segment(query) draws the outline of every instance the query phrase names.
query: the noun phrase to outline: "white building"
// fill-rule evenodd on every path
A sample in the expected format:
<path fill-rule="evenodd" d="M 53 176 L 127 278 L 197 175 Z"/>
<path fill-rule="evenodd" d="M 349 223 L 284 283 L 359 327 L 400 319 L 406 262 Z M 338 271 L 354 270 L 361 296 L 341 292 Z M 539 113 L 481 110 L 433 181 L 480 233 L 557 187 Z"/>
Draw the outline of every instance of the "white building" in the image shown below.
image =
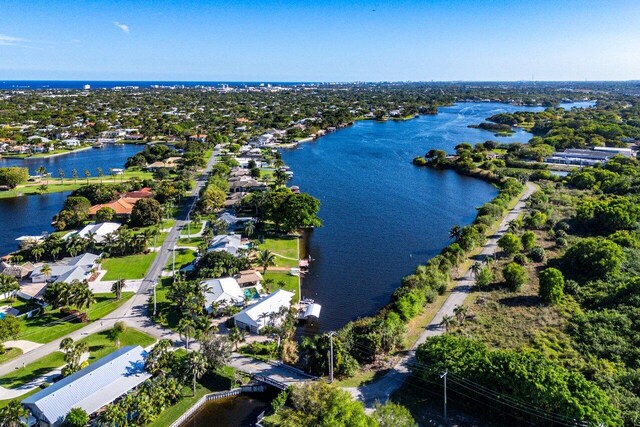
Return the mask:
<path fill-rule="evenodd" d="M 218 304 L 223 306 L 236 305 L 240 305 L 244 304 L 245 296 L 243 291 L 234 278 L 229 277 L 225 278 L 213 279 L 203 281 L 209 290 L 205 294 L 205 308 L 210 314 L 213 310 L 213 305 Z"/>
<path fill-rule="evenodd" d="M 277 315 L 283 307 L 288 309 L 294 296 L 294 293 L 280 289 L 275 292 L 261 299 L 254 304 L 249 306 L 234 316 L 234 323 L 239 328 L 257 334 L 264 327 L 269 325 L 278 326 L 281 322 L 281 317 Z"/>
<path fill-rule="evenodd" d="M 76 279 L 80 281 L 87 279 L 91 276 L 91 270 L 97 267 L 97 261 L 101 256 L 88 253 L 70 258 L 64 258 L 57 262 L 49 264 L 50 270 L 48 275 L 43 274 L 42 270 L 43 266 L 40 266 L 34 269 L 30 276 L 32 283 L 42 283 L 46 281 L 55 282 L 65 282 L 69 283 Z"/>
<path fill-rule="evenodd" d="M 133 389 L 152 376 L 144 370 L 144 362 L 147 353 L 141 346 L 128 346 L 117 350 L 92 364 L 27 398 L 22 401 L 22 405 L 29 410 L 40 426 L 59 426 L 72 408 L 82 408 L 89 414 L 93 414 L 101 408 L 111 403 L 119 397 Z"/>
<path fill-rule="evenodd" d="M 77 235 L 84 238 L 88 237 L 89 233 L 93 233 L 93 240 L 98 243 L 102 243 L 107 235 L 114 232 L 119 228 L 120 228 L 121 224 L 112 222 L 106 222 L 102 223 L 96 224 L 95 223 L 86 225 L 83 229 L 78 232 Z"/>
<path fill-rule="evenodd" d="M 214 236 L 210 245 L 207 249 L 207 252 L 218 251 L 223 251 L 235 256 L 239 255 L 238 251 L 246 246 L 242 244 L 240 235 L 233 234 L 231 235 L 218 235 Z"/>

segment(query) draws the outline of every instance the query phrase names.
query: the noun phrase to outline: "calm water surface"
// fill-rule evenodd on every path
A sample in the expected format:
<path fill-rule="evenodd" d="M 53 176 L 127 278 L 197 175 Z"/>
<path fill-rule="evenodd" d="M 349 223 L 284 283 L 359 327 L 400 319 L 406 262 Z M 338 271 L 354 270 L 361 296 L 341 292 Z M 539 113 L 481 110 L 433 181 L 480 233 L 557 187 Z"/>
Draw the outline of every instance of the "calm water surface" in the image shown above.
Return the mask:
<path fill-rule="evenodd" d="M 411 273 L 416 266 L 437 254 L 449 241 L 448 230 L 455 224 L 470 224 L 475 217 L 477 208 L 497 195 L 496 188 L 480 180 L 461 176 L 452 171 L 438 171 L 412 166 L 411 159 L 432 149 L 443 149 L 451 153 L 460 142 L 476 143 L 491 139 L 503 142 L 527 142 L 531 135 L 521 130 L 509 137 L 497 138 L 490 132 L 467 127 L 497 113 L 520 110 L 539 111 L 543 108 L 530 108 L 491 103 L 466 103 L 440 109 L 440 114 L 402 122 L 363 121 L 295 149 L 282 151 L 283 159 L 295 173 L 292 183 L 321 200 L 320 216 L 325 225 L 313 231 L 305 245 L 313 260 L 309 273 L 303 280 L 303 295 L 314 299 L 323 306 L 320 322 L 320 330 L 335 329 L 358 317 L 373 314 L 387 302 L 403 276 Z"/>
<path fill-rule="evenodd" d="M 259 399 L 243 394 L 238 396 L 234 397 L 220 399 L 207 402 L 190 420 L 182 425 L 186 427 L 207 427 L 211 426 L 222 427 L 235 427 L 254 426 L 258 416 L 261 413 L 269 407 L 268 401 Z"/>
<path fill-rule="evenodd" d="M 17 248 L 16 238 L 23 235 L 38 235 L 45 231 L 52 231 L 51 222 L 53 216 L 58 213 L 69 193 L 53 193 L 40 196 L 36 195 L 9 199 L 0 199 L 0 254 L 5 254 Z M 109 172 L 109 168 L 123 168 L 127 158 L 141 150 L 144 146 L 128 145 L 108 145 L 102 149 L 92 149 L 57 157 L 42 159 L 0 159 L 0 167 L 16 166 L 28 167 L 31 174 L 35 174 L 36 169 L 42 165 L 52 174 L 51 182 L 58 181 L 58 169 L 63 169 L 65 173 L 65 180 L 71 179 L 72 169 L 77 169 L 80 178 L 84 177 L 83 172 L 87 168 L 93 177 L 98 176 L 97 168 L 101 167 L 106 176 Z"/>

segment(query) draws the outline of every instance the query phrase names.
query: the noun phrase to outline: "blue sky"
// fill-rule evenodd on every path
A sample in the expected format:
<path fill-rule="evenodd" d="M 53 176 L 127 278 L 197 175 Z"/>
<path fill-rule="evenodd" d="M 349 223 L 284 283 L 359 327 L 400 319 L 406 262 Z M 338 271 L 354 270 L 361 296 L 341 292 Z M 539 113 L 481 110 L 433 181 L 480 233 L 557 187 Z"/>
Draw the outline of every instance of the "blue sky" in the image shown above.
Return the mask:
<path fill-rule="evenodd" d="M 582 1 L 574 0 L 504 1 L 500 0 L 344 1 L 132 1 L 0 0 L 0 79 L 161 80 L 307 81 L 456 80 L 640 80 L 640 1 Z"/>

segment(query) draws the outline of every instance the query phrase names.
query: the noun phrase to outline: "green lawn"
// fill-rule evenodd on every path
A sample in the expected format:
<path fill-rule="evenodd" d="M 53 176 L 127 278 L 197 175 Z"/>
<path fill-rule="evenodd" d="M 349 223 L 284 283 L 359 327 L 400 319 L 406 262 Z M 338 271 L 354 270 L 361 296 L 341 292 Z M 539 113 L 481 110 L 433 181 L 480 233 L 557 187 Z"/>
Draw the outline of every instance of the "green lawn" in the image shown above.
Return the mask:
<path fill-rule="evenodd" d="M 234 369 L 229 367 L 223 367 L 214 374 L 207 374 L 197 383 L 195 397 L 190 386 L 183 389 L 183 398 L 175 405 L 163 411 L 160 415 L 151 425 L 153 427 L 168 427 L 192 406 L 203 396 L 218 391 L 223 391 L 232 388 L 234 380 Z M 215 422 L 211 424 L 215 425 Z"/>
<path fill-rule="evenodd" d="M 61 351 L 56 351 L 28 365 L 0 378 L 0 385 L 9 388 L 15 388 L 52 371 L 64 365 L 64 355 Z M 117 349 L 114 344 L 107 338 L 107 332 L 101 332 L 87 336 L 87 337 L 80 341 L 86 342 L 89 348 L 90 355 L 88 361 L 91 363 L 109 354 Z M 155 342 L 154 338 L 140 331 L 130 328 L 121 335 L 121 346 L 132 345 L 140 345 L 144 347 L 151 345 Z"/>
<path fill-rule="evenodd" d="M 297 303 L 300 299 L 300 286 L 299 277 L 290 275 L 286 272 L 276 271 L 268 271 L 263 275 L 265 280 L 271 278 L 274 282 L 271 286 L 270 291 L 273 292 L 278 289 L 280 289 L 278 282 L 282 281 L 286 284 L 282 289 L 295 293 L 294 300 Z"/>
<path fill-rule="evenodd" d="M 68 322 L 61 320 L 66 316 L 61 313 L 59 309 L 48 311 L 41 315 L 28 319 L 21 319 L 22 326 L 20 336 L 17 338 L 42 343 L 47 343 L 70 333 L 87 325 L 80 322 Z M 123 292 L 121 301 L 117 301 L 114 294 L 109 293 L 103 294 L 95 294 L 96 299 L 96 303 L 91 306 L 88 312 L 88 317 L 89 321 L 94 321 L 107 315 L 120 306 L 127 300 L 133 296 L 133 292 Z"/>
<path fill-rule="evenodd" d="M 276 237 L 274 236 L 265 238 L 263 243 L 260 243 L 259 250 L 269 250 L 275 254 L 281 256 L 276 256 L 276 266 L 281 267 L 298 267 L 298 238 L 294 236 L 282 236 Z"/>
<path fill-rule="evenodd" d="M 7 362 L 23 354 L 22 350 L 18 348 L 8 348 L 10 349 L 5 349 L 4 353 L 0 354 L 0 364 Z"/>
<path fill-rule="evenodd" d="M 51 193 L 75 190 L 81 186 L 87 184 L 86 178 L 80 176 L 76 181 L 73 178 L 65 177 L 62 183 L 59 177 L 51 176 L 48 181 L 47 187 L 44 193 L 47 194 Z M 40 193 L 41 182 L 30 182 L 19 186 L 12 190 L 0 192 L 0 198 L 9 198 L 27 195 L 35 195 Z M 138 170 L 126 170 L 122 176 L 119 175 L 115 177 L 115 182 L 119 182 L 128 180 L 134 177 L 142 180 L 152 178 L 152 173 Z M 101 179 L 98 177 L 90 177 L 88 181 L 91 184 L 101 184 Z M 107 175 L 102 178 L 103 183 L 114 183 L 113 177 Z"/>
<path fill-rule="evenodd" d="M 201 230 L 203 221 L 192 221 L 190 230 L 192 236 L 194 233 L 198 233 Z M 181 236 L 189 236 L 189 228 L 187 224 L 186 223 L 181 231 Z"/>
<path fill-rule="evenodd" d="M 164 277 L 159 283 L 156 289 L 157 307 L 158 316 L 154 320 L 160 325 L 166 328 L 173 329 L 177 326 L 179 319 L 179 314 L 175 309 L 167 297 L 173 279 L 169 277 Z M 149 311 L 152 312 L 153 308 L 153 298 L 149 298 Z"/>
<path fill-rule="evenodd" d="M 90 351 L 89 364 L 109 354 L 117 349 L 112 341 L 109 339 L 107 330 L 90 335 L 80 341 L 86 342 Z M 156 339 L 148 334 L 132 328 L 127 328 L 120 338 L 120 347 L 123 347 L 131 345 L 139 345 L 144 348 L 155 343 Z"/>
<path fill-rule="evenodd" d="M 202 238 L 198 237 L 199 238 L 190 238 L 192 239 L 186 238 L 182 238 L 178 240 L 177 246 L 186 246 L 190 247 L 197 248 L 202 244 L 205 242 Z"/>
<path fill-rule="evenodd" d="M 156 252 L 151 252 L 147 254 L 140 254 L 114 258 L 107 258 L 102 261 L 102 269 L 108 271 L 102 279 L 103 280 L 136 279 L 143 279 L 146 273 L 157 254 Z"/>
<path fill-rule="evenodd" d="M 184 267 L 190 264 L 194 260 L 196 256 L 196 252 L 189 249 L 179 249 L 175 251 L 175 267 L 177 271 Z M 171 255 L 165 267 L 166 270 L 172 270 L 173 264 L 173 258 Z"/>

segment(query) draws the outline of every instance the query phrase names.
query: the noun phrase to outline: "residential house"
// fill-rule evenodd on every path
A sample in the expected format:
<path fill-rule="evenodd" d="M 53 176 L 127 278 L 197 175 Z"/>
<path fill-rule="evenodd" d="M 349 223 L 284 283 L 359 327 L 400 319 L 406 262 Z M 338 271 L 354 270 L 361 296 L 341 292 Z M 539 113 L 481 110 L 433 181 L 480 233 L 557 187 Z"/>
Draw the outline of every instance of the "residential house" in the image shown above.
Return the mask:
<path fill-rule="evenodd" d="M 102 243 L 107 235 L 112 233 L 116 231 L 122 224 L 111 222 L 105 222 L 97 224 L 94 223 L 86 225 L 86 226 L 76 234 L 81 237 L 86 238 L 91 234 L 93 237 L 93 241 L 97 243 Z"/>
<path fill-rule="evenodd" d="M 263 280 L 263 276 L 259 271 L 251 270 L 246 270 L 238 272 L 234 277 L 236 281 L 240 287 L 256 286 L 260 286 Z"/>
<path fill-rule="evenodd" d="M 31 274 L 35 268 L 35 267 L 32 263 L 28 262 L 21 265 L 11 264 L 3 260 L 0 264 L 0 274 L 13 277 L 19 280 L 23 279 Z"/>
<path fill-rule="evenodd" d="M 243 330 L 253 333 L 258 334 L 263 327 L 270 325 L 277 326 L 281 324 L 282 318 L 278 315 L 281 309 L 288 309 L 294 296 L 294 293 L 280 289 L 275 292 L 267 296 L 262 298 L 255 303 L 249 306 L 233 317 L 235 326 Z"/>
<path fill-rule="evenodd" d="M 75 280 L 81 281 L 90 278 L 91 274 L 98 266 L 99 255 L 88 253 L 72 257 L 68 257 L 56 262 L 48 264 L 50 268 L 50 272 L 46 275 L 42 272 L 43 266 L 36 267 L 31 273 L 30 278 L 32 283 L 53 282 L 71 282 Z"/>
<path fill-rule="evenodd" d="M 243 305 L 245 300 L 245 296 L 243 291 L 235 279 L 230 277 L 214 279 L 207 280 L 203 282 L 207 290 L 205 293 L 205 308 L 210 315 L 214 311 L 214 307 L 217 306 Z"/>
<path fill-rule="evenodd" d="M 146 351 L 140 346 L 127 346 L 117 350 L 84 368 L 70 375 L 23 400 L 22 404 L 32 415 L 40 426 L 59 426 L 72 408 L 81 408 L 88 414 L 94 414 L 100 409 L 132 390 L 152 376 L 144 370 Z"/>
<path fill-rule="evenodd" d="M 616 152 L 601 151 L 582 149 L 567 149 L 561 152 L 557 152 L 544 160 L 547 163 L 553 163 L 574 165 L 587 166 L 591 166 L 602 163 L 606 163 L 610 159 L 619 154 Z"/>
<path fill-rule="evenodd" d="M 250 217 L 237 217 L 229 212 L 225 212 L 220 215 L 218 219 L 219 219 L 229 224 L 229 229 L 234 230 L 244 227 L 245 224 L 250 221 L 255 221 L 255 219 Z"/>
<path fill-rule="evenodd" d="M 207 249 L 207 252 L 220 251 L 226 252 L 234 256 L 239 256 L 239 250 L 247 247 L 242 242 L 241 235 L 232 234 L 230 235 L 217 235 L 213 237 L 211 243 Z"/>

